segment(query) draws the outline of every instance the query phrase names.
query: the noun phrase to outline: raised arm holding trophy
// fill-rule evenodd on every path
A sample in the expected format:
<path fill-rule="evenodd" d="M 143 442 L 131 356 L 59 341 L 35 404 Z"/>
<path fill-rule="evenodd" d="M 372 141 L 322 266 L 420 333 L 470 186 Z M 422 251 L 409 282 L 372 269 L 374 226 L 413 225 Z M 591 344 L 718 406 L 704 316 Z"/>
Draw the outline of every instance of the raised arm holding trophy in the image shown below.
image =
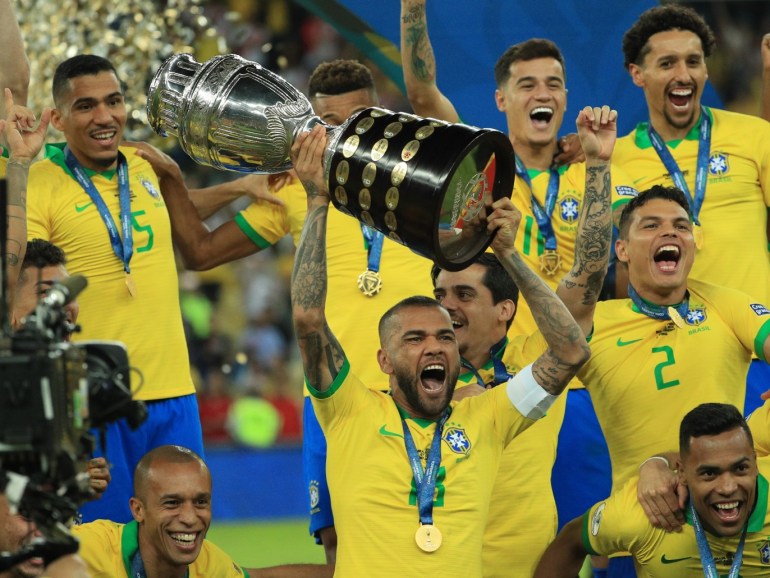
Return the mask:
<path fill-rule="evenodd" d="M 485 216 L 493 201 L 511 194 L 514 176 L 513 151 L 509 140 L 499 131 L 455 124 L 372 107 L 355 114 L 339 127 L 327 127 L 329 144 L 324 156 L 325 174 L 335 207 L 451 271 L 464 269 L 492 240 L 486 229 Z M 323 122 L 315 115 L 307 98 L 280 77 L 261 66 L 234 55 L 218 56 L 202 64 L 186 53 L 170 57 L 157 72 L 148 93 L 148 117 L 155 131 L 162 136 L 176 135 L 186 153 L 200 164 L 238 172 L 275 173 L 291 169 L 289 151 L 297 135 Z M 377 279 L 367 279 L 362 281 L 376 285 Z"/>

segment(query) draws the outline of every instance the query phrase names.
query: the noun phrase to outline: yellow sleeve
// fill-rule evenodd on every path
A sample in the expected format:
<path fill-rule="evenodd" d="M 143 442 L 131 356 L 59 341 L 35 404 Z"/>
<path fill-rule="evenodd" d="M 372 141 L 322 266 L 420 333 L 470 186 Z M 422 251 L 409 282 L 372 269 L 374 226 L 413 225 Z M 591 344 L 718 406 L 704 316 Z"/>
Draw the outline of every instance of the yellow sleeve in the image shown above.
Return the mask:
<path fill-rule="evenodd" d="M 754 447 L 759 457 L 770 456 L 770 401 L 766 401 L 763 405 L 756 409 L 750 416 L 748 420 L 748 424 L 754 441 Z"/>
<path fill-rule="evenodd" d="M 52 176 L 45 165 L 50 164 L 50 161 L 41 161 L 33 164 L 30 169 L 28 181 L 27 218 L 27 239 L 33 239 L 37 238 L 50 241 L 53 234 L 50 215 L 50 180 Z"/>

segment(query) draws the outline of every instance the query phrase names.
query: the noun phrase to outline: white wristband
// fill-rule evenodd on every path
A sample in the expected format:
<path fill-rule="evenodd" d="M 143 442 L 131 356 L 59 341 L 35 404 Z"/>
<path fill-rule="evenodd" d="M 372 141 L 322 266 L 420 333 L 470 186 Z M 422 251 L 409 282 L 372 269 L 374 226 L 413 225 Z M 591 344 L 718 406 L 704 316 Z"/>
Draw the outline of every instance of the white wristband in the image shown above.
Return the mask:
<path fill-rule="evenodd" d="M 530 419 L 536 420 L 542 418 L 558 397 L 550 394 L 535 380 L 532 371 L 532 363 L 522 369 L 513 377 L 508 380 L 506 387 L 509 399 L 512 403 L 522 415 Z"/>
<path fill-rule="evenodd" d="M 643 461 L 639 467 L 640 471 L 644 465 L 652 460 L 659 460 L 663 461 L 668 469 L 670 469 L 670 463 L 668 459 L 662 456 L 652 456 Z"/>

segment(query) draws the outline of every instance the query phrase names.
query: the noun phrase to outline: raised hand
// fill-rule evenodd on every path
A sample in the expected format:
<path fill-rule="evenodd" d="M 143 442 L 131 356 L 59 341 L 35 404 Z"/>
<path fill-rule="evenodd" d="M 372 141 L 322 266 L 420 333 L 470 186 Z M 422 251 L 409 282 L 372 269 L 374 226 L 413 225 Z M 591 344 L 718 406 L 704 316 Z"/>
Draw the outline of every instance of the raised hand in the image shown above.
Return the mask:
<path fill-rule="evenodd" d="M 15 105 L 13 95 L 9 88 L 4 88 L 4 105 L 7 112 L 6 118 L 0 121 L 0 130 L 9 149 L 11 159 L 23 161 L 32 161 L 40 151 L 45 141 L 45 137 L 51 116 L 51 108 L 45 108 L 41 114 L 40 121 L 35 128 L 36 119 L 34 114 L 28 109 L 19 105 Z"/>
<path fill-rule="evenodd" d="M 617 135 L 617 111 L 605 105 L 601 107 L 585 107 L 579 112 L 576 123 L 581 145 L 587 159 L 604 160 L 610 160 Z"/>

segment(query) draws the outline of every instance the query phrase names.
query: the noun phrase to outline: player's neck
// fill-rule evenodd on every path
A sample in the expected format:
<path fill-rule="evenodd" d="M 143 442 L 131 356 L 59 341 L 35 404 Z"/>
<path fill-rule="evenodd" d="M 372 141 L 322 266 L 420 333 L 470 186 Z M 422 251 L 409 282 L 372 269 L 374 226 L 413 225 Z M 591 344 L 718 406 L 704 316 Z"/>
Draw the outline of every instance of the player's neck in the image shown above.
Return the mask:
<path fill-rule="evenodd" d="M 462 351 L 462 357 L 465 362 L 477 370 L 487 365 L 492 360 L 491 353 L 491 349 L 497 345 L 505 336 L 505 330 L 503 329 L 502 333 L 496 336 L 496 340 L 491 343 L 483 343 L 476 347 L 470 346 Z M 495 339 L 495 336 L 490 335 L 490 339 Z"/>
<path fill-rule="evenodd" d="M 652 126 L 660 136 L 664 142 L 669 142 L 683 139 L 687 136 L 694 126 L 698 125 L 700 118 L 700 112 L 698 112 L 690 123 L 684 127 L 678 127 L 673 125 L 662 115 L 658 115 L 650 114 L 650 121 Z"/>
<path fill-rule="evenodd" d="M 70 148 L 69 150 L 81 166 L 86 169 L 99 173 L 117 169 L 117 152 L 114 159 L 94 159 L 89 157 L 74 149 Z"/>
<path fill-rule="evenodd" d="M 687 286 L 672 288 L 665 288 L 650 286 L 646 286 L 642 284 L 638 286 L 631 279 L 630 283 L 639 296 L 647 302 L 656 305 L 664 307 L 681 303 L 685 298 L 687 291 Z"/>
<path fill-rule="evenodd" d="M 553 158 L 557 151 L 558 147 L 556 140 L 546 145 L 535 145 L 518 141 L 514 145 L 515 152 L 524 164 L 527 169 L 544 171 L 549 169 L 553 162 Z"/>
<path fill-rule="evenodd" d="M 142 537 L 140 528 L 139 545 L 140 553 L 145 572 L 147 578 L 185 578 L 188 573 L 188 566 L 171 565 L 163 560 L 155 554 L 155 550 L 149 546 L 142 547 Z"/>

